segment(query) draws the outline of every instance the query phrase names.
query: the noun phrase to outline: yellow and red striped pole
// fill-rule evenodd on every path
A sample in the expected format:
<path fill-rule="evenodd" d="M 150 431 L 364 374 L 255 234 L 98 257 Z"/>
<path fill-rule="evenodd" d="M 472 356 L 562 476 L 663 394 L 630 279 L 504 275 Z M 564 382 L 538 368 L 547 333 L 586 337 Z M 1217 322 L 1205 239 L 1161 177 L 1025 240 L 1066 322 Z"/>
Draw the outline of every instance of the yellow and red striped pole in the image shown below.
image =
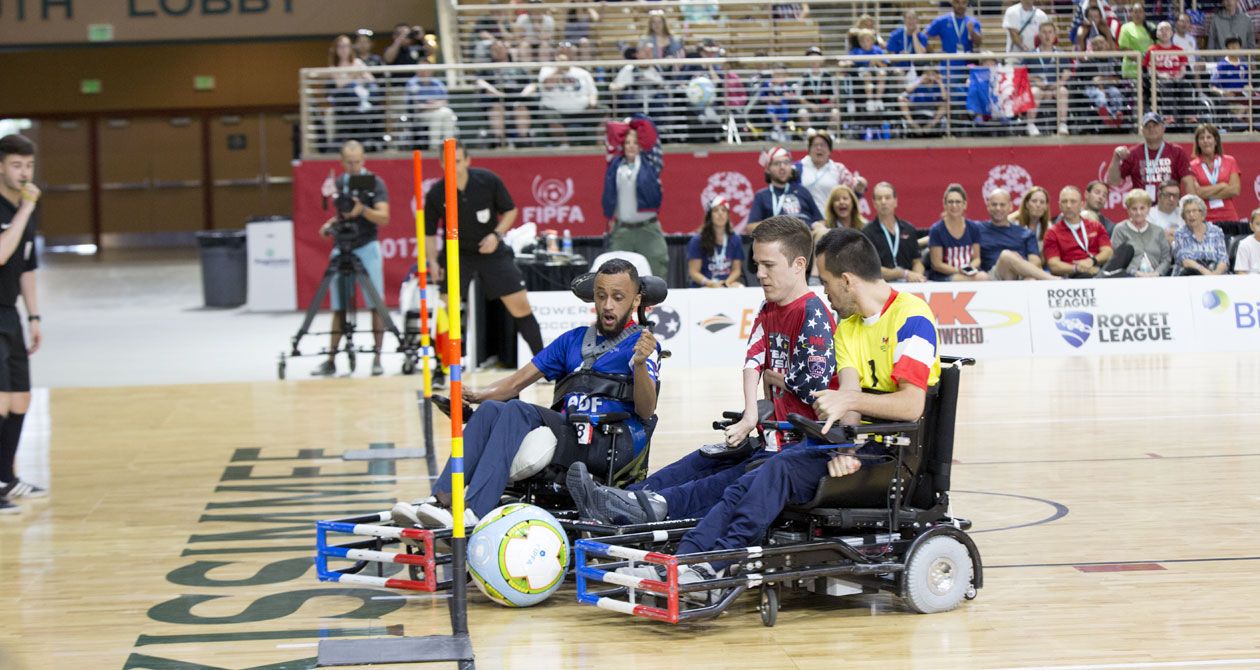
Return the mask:
<path fill-rule="evenodd" d="M 452 541 L 452 626 L 455 634 L 467 633 L 466 611 L 465 544 L 464 508 L 465 504 L 463 449 L 463 416 L 460 302 L 461 298 L 458 222 L 458 190 L 456 170 L 456 140 L 449 138 L 444 141 L 443 154 L 445 201 L 447 307 L 450 332 L 450 359 L 451 482 L 453 526 Z"/>
<path fill-rule="evenodd" d="M 431 363 L 434 357 L 429 328 L 429 310 L 427 300 L 428 282 L 427 273 L 427 252 L 422 169 L 422 152 L 416 149 L 413 153 L 413 174 L 414 178 L 417 274 L 418 289 L 420 298 L 419 307 L 420 350 L 419 363 L 421 369 L 423 398 L 422 405 L 423 433 L 426 462 L 432 475 L 436 470 L 436 460 L 434 454 L 434 440 L 432 414 L 432 382 Z"/>
<path fill-rule="evenodd" d="M 430 367 L 432 356 L 427 298 L 427 258 L 425 220 L 423 199 L 422 152 L 416 149 L 413 153 L 413 166 L 415 201 L 416 205 L 415 220 L 416 229 L 418 286 L 420 299 L 419 313 L 420 347 L 423 392 L 426 399 L 431 398 L 432 392 L 432 379 Z"/>

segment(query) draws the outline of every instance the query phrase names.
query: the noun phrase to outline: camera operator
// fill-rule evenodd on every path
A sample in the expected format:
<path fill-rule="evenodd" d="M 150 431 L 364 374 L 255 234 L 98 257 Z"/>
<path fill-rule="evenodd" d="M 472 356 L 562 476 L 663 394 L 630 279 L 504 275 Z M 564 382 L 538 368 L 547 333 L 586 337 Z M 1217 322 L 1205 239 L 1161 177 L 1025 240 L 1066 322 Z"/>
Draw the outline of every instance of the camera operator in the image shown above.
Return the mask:
<path fill-rule="evenodd" d="M 479 276 L 481 289 L 487 300 L 500 299 L 514 320 L 517 330 L 536 356 L 543 348 L 541 331 L 528 300 L 524 277 L 515 263 L 513 251 L 502 242 L 502 236 L 511 229 L 517 217 L 515 205 L 502 180 L 491 171 L 470 167 L 471 160 L 463 143 L 456 140 L 455 154 L 458 206 L 459 267 L 462 295 L 466 295 L 469 284 L 474 276 Z M 442 294 L 447 295 L 445 279 L 445 254 L 438 254 L 438 223 L 451 224 L 444 220 L 445 204 L 445 184 L 442 178 L 431 186 L 425 197 L 426 244 L 430 278 L 441 283 Z"/>
<path fill-rule="evenodd" d="M 331 254 L 334 258 L 340 254 L 342 248 L 349 248 L 360 260 L 378 294 L 383 295 L 383 263 L 380 245 L 377 239 L 378 228 L 387 225 L 389 217 L 388 193 L 384 181 L 366 170 L 363 145 L 354 139 L 342 144 L 341 157 L 344 173 L 333 181 L 338 212 L 321 226 L 319 234 L 334 239 L 334 247 Z M 311 374 L 318 376 L 330 376 L 336 373 L 334 358 L 341 339 L 344 320 L 342 301 L 350 301 L 354 295 L 343 296 L 339 282 L 330 293 L 333 321 L 328 359 Z M 375 346 L 371 374 L 377 376 L 383 374 L 380 358 L 383 341 L 384 324 L 380 316 L 373 310 L 372 321 Z M 375 184 L 368 190 L 351 187 L 351 176 L 371 176 Z"/>

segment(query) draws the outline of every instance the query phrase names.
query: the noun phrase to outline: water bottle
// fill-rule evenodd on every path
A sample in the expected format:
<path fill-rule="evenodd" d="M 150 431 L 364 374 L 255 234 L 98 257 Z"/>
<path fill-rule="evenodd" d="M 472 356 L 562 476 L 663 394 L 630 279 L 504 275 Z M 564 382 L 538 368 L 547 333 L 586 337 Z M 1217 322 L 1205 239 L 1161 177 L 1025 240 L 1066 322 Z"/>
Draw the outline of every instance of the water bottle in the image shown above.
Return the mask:
<path fill-rule="evenodd" d="M 564 255 L 572 255 L 573 251 L 573 243 L 571 233 L 569 229 L 565 229 L 563 232 L 562 242 L 562 246 L 561 248 Z"/>
<path fill-rule="evenodd" d="M 1147 254 L 1143 253 L 1141 261 L 1138 270 L 1143 273 L 1149 273 L 1153 271 L 1153 267 L 1151 263 Z"/>

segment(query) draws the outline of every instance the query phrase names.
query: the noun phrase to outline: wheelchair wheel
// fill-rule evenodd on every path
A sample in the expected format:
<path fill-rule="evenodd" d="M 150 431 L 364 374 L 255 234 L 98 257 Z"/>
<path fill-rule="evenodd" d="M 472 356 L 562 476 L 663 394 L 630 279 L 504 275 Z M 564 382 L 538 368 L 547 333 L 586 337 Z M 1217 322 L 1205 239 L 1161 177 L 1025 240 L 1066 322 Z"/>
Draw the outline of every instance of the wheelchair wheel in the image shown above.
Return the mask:
<path fill-rule="evenodd" d="M 947 536 L 938 536 L 929 539 L 917 548 L 907 560 L 902 597 L 915 612 L 926 614 L 954 610 L 972 589 L 973 563 L 967 548 L 955 538 Z"/>
<path fill-rule="evenodd" d="M 762 623 L 767 627 L 772 627 L 776 624 L 779 607 L 779 592 L 777 586 L 763 585 L 761 589 L 760 603 L 759 608 Z"/>
<path fill-rule="evenodd" d="M 404 357 L 400 372 L 404 375 L 410 375 L 414 373 L 416 369 L 415 364 L 410 356 L 408 355 Z"/>
<path fill-rule="evenodd" d="M 284 380 L 286 376 L 286 372 L 287 362 L 285 356 L 281 353 L 278 364 L 277 372 L 279 380 Z"/>
<path fill-rule="evenodd" d="M 351 373 L 355 372 L 356 366 L 356 353 L 352 348 L 347 350 L 348 366 L 350 374 Z"/>

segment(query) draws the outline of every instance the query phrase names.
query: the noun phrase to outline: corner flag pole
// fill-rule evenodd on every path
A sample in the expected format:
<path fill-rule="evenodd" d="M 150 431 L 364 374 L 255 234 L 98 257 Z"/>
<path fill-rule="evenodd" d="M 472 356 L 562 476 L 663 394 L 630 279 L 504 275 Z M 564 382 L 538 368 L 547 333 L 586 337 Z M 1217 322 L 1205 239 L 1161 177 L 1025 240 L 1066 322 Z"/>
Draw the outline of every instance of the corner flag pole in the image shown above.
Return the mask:
<path fill-rule="evenodd" d="M 426 457 L 430 457 L 434 448 L 432 416 L 432 383 L 431 364 L 433 353 L 430 337 L 427 295 L 427 256 L 423 197 L 422 155 L 420 150 L 414 150 L 413 155 L 413 164 L 416 236 L 417 246 L 417 273 L 419 294 L 420 364 L 422 378 L 423 400 L 423 429 L 425 444 Z"/>
<path fill-rule="evenodd" d="M 461 298 L 458 227 L 458 191 L 455 156 L 456 140 L 449 138 L 444 141 L 443 148 L 447 276 L 447 303 L 450 337 L 451 457 L 450 456 L 453 524 L 452 547 L 452 598 L 451 613 L 453 634 L 468 634 L 467 617 L 466 542 L 464 521 L 465 495 L 463 452 L 463 418 L 460 302 Z"/>

